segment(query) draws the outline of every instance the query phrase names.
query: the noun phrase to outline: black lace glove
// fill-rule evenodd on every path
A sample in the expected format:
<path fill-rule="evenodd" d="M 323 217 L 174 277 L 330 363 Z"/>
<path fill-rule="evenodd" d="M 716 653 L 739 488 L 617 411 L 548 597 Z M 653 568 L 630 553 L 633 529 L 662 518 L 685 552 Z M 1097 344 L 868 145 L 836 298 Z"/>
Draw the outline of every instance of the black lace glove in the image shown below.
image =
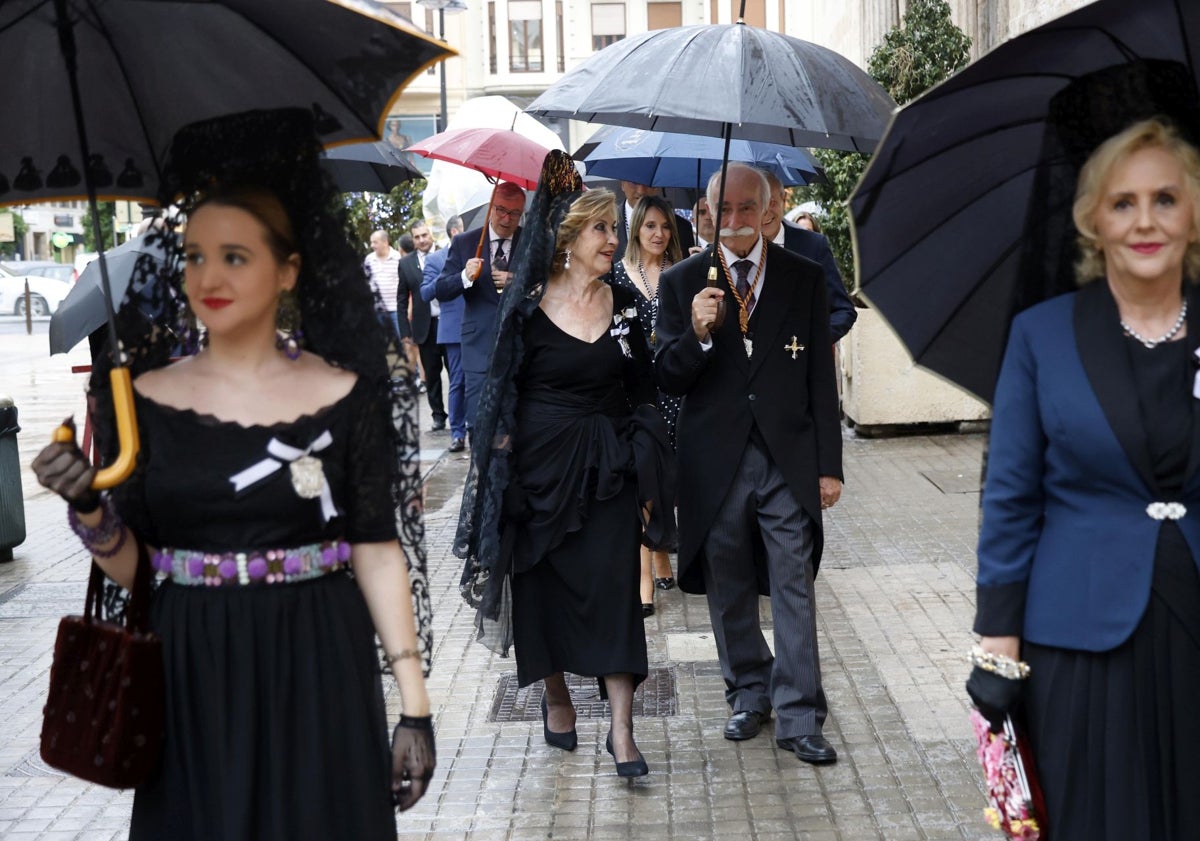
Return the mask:
<path fill-rule="evenodd" d="M 1019 679 L 1007 678 L 977 666 L 972 669 L 966 684 L 967 693 L 979 711 L 988 722 L 993 733 L 998 733 L 1003 730 L 1005 717 L 1014 712 L 1019 705 L 1023 681 Z"/>
<path fill-rule="evenodd" d="M 405 811 L 417 803 L 425 793 L 436 767 L 436 750 L 431 716 L 417 717 L 402 715 L 394 730 L 392 742 L 393 767 L 392 774 L 392 791 L 394 803 L 400 811 Z"/>
<path fill-rule="evenodd" d="M 100 504 L 100 495 L 90 487 L 96 471 L 75 441 L 75 426 L 73 418 L 67 418 L 62 425 L 71 432 L 70 440 L 56 440 L 41 451 L 31 465 L 40 484 L 62 497 L 79 513 L 93 512 Z"/>

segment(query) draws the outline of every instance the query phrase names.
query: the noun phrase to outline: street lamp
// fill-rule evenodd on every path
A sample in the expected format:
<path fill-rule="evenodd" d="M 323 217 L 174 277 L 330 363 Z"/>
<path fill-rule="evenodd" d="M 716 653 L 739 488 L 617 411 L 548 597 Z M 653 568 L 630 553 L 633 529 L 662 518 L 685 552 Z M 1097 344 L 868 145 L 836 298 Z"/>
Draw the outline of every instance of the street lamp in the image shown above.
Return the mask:
<path fill-rule="evenodd" d="M 437 10 L 439 25 L 439 38 L 444 44 L 445 40 L 445 16 L 447 12 L 453 14 L 468 10 L 467 0 L 416 0 L 417 4 L 431 10 Z M 440 111 L 437 128 L 438 132 L 444 131 L 448 122 L 447 103 L 447 90 L 445 61 L 441 61 L 440 66 Z"/>

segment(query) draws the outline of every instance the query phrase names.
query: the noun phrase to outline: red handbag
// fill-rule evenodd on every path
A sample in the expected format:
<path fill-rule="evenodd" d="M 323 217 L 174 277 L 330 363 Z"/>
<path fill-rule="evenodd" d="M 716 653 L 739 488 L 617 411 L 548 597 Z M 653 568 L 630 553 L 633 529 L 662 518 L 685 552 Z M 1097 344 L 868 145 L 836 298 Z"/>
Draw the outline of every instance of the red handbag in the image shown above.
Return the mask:
<path fill-rule="evenodd" d="M 103 573 L 93 561 L 83 616 L 66 616 L 60 622 L 50 674 L 50 686 L 44 710 L 40 757 L 49 765 L 84 780 L 112 788 L 132 788 L 149 779 L 158 768 L 164 736 L 164 672 L 161 640 L 147 629 L 151 571 L 145 548 L 138 540 L 139 556 L 135 582 L 123 624 L 100 620 L 100 607 Z"/>

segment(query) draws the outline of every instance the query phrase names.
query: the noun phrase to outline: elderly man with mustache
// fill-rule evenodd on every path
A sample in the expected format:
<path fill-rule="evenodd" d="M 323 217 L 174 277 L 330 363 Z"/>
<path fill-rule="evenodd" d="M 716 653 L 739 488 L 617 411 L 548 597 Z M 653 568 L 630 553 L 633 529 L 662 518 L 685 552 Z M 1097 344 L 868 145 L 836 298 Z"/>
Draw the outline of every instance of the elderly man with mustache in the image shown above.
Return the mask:
<path fill-rule="evenodd" d="M 836 762 L 836 751 L 821 734 L 828 709 L 820 678 L 813 585 L 822 550 L 822 510 L 837 503 L 842 488 L 841 439 L 824 275 L 819 265 L 766 240 L 761 231 L 771 192 L 763 174 L 745 165 L 730 164 L 725 178 L 716 285 L 706 285 L 713 247 L 666 270 L 661 276 L 655 373 L 663 392 L 684 397 L 677 424 L 679 479 L 679 586 L 686 592 L 706 594 L 732 714 L 723 733 L 730 740 L 752 739 L 776 711 L 776 743 L 808 763 Z M 759 595 L 771 597 L 775 647 L 773 656 L 759 624 Z M 707 184 L 708 205 L 718 207 L 720 172 Z M 728 312 L 719 328 L 715 324 L 719 302 L 724 301 Z"/>

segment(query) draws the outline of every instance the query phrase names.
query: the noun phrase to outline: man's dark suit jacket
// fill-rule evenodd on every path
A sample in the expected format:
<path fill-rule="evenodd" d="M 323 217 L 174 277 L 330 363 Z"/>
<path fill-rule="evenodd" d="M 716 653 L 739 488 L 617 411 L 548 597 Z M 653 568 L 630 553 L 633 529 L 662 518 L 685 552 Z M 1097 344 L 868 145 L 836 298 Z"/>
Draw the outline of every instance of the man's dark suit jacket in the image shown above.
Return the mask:
<path fill-rule="evenodd" d="M 819 263 L 824 270 L 830 313 L 830 329 L 832 341 L 836 342 L 849 332 L 857 318 L 856 310 L 845 288 L 833 254 L 827 240 L 823 235 L 803 228 L 785 220 L 783 224 L 784 234 L 784 247 L 794 253 Z"/>
<path fill-rule="evenodd" d="M 619 196 L 617 200 L 619 217 L 617 226 L 618 238 L 618 247 L 613 257 L 614 263 L 623 258 L 628 242 L 626 211 L 626 203 Z M 678 236 L 682 256 L 686 257 L 691 247 L 695 245 L 695 237 L 691 224 L 683 217 L 675 212 L 674 220 Z"/>
<path fill-rule="evenodd" d="M 432 319 L 430 304 L 421 297 L 422 272 L 419 261 L 418 253 L 414 251 L 401 259 L 398 264 L 399 282 L 397 293 L 397 313 L 399 317 L 401 338 L 412 338 L 417 345 L 424 344 L 430 337 L 429 333 Z M 411 325 L 407 316 L 410 299 L 412 303 L 411 318 Z"/>
<path fill-rule="evenodd" d="M 754 357 L 747 359 L 738 323 L 737 305 L 723 272 L 721 282 L 728 308 L 722 327 L 713 333 L 713 348 L 704 351 L 691 327 L 691 302 L 705 285 L 712 247 L 668 269 L 661 277 L 655 373 L 663 392 L 684 397 L 677 423 L 679 540 L 679 584 L 688 593 L 704 593 L 701 557 L 707 532 L 731 483 L 753 429 L 784 477 L 792 494 L 814 523 L 813 570 L 819 565 L 823 541 L 818 477 L 842 477 L 842 444 L 824 279 L 819 265 L 768 242 L 765 282 L 749 323 Z M 755 539 L 760 593 L 770 592 L 762 541 Z M 784 346 L 803 346 L 794 354 Z"/>
<path fill-rule="evenodd" d="M 480 227 L 455 236 L 449 246 L 445 267 L 437 281 L 436 296 L 439 301 L 449 301 L 461 295 L 464 301 L 461 333 L 462 363 L 464 372 L 480 374 L 486 373 L 495 339 L 500 295 L 492 282 L 490 229 L 480 256 L 485 262 L 480 274 L 469 289 L 464 289 L 461 278 L 461 273 L 467 261 L 474 258 L 479 239 L 484 229 Z M 522 229 L 518 228 L 511 241 L 505 242 L 505 251 L 511 263 L 512 250 L 519 241 Z"/>

